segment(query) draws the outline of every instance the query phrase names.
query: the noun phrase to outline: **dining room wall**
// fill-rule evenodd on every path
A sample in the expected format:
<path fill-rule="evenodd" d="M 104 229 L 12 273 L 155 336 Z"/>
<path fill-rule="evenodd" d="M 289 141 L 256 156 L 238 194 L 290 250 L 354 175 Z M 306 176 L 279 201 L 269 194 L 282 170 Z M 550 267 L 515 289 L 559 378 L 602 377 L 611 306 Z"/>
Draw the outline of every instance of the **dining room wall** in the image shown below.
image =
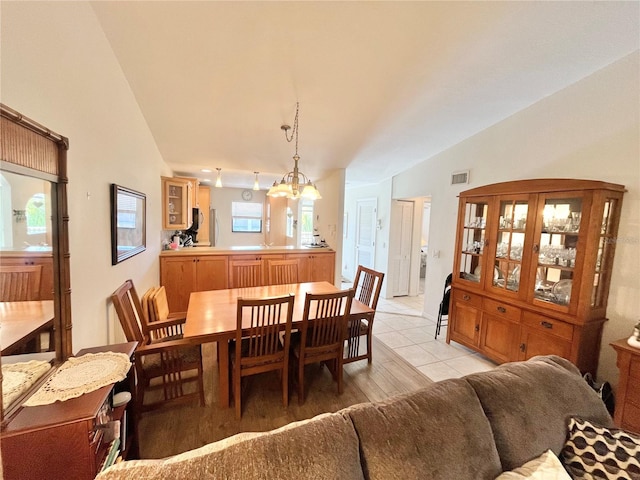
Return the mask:
<path fill-rule="evenodd" d="M 125 280 L 131 278 L 141 292 L 158 282 L 161 221 L 161 175 L 171 176 L 172 172 L 164 162 L 129 86 L 91 7 L 89 2 L 2 2 L 0 38 L 2 46 L 2 57 L 0 101 L 69 139 L 68 166 L 68 184 L 73 350 L 107 343 L 118 324 L 107 297 Z M 145 251 L 115 266 L 111 266 L 110 213 L 110 183 L 116 183 L 147 195 L 147 247 Z"/>

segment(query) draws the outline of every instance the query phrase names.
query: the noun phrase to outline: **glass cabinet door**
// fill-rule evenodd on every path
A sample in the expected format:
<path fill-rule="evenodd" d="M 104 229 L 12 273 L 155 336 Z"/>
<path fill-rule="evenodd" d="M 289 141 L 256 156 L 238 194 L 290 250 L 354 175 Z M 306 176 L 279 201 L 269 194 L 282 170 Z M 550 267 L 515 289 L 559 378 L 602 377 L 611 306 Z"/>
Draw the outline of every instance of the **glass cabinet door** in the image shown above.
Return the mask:
<path fill-rule="evenodd" d="M 499 206 L 495 252 L 492 264 L 493 268 L 493 274 L 490 285 L 494 288 L 516 292 L 520 289 L 523 256 L 528 215 L 529 211 L 528 198 L 520 199 L 500 199 Z"/>
<path fill-rule="evenodd" d="M 591 295 L 591 300 L 590 304 L 592 308 L 602 308 L 606 303 L 607 293 L 604 286 L 608 284 L 606 276 L 610 274 L 611 270 L 609 264 L 613 258 L 613 247 L 615 243 L 615 234 L 614 227 L 617 223 L 618 199 L 614 198 L 607 198 L 604 203 L 604 207 L 599 236 L 594 279 Z"/>
<path fill-rule="evenodd" d="M 163 229 L 170 230 L 170 229 L 179 230 L 185 229 L 190 226 L 188 207 L 190 191 L 188 182 L 176 180 L 163 180 L 164 188 L 164 204 L 163 208 L 164 212 L 163 225 Z"/>
<path fill-rule="evenodd" d="M 476 200 L 467 202 L 464 206 L 464 212 L 460 258 L 460 278 L 478 284 L 480 283 L 484 249 L 486 240 L 486 231 L 488 208 L 488 201 Z"/>
<path fill-rule="evenodd" d="M 550 195 L 541 197 L 544 202 L 542 214 L 540 235 L 538 243 L 538 264 L 534 289 L 534 298 L 549 303 L 562 306 L 567 306 L 571 303 L 572 286 L 576 261 L 579 236 L 580 232 L 583 201 L 581 197 L 554 197 Z"/>

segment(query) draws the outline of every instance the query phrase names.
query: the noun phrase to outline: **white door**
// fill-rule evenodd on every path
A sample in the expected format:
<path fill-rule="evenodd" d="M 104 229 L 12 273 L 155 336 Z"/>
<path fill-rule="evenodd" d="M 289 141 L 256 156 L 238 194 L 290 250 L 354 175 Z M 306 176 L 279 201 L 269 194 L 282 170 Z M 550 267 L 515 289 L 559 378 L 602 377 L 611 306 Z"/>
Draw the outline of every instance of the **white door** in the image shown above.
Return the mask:
<path fill-rule="evenodd" d="M 356 261 L 356 265 L 361 265 L 369 268 L 374 269 L 376 221 L 377 203 L 377 199 L 370 199 L 366 200 L 361 200 L 357 201 L 356 236 L 356 253 L 355 257 Z"/>
<path fill-rule="evenodd" d="M 401 296 L 409 294 L 409 290 L 411 263 L 411 250 L 412 240 L 414 203 L 409 201 L 393 201 L 391 218 L 393 219 L 393 225 L 390 231 L 390 250 L 392 275 L 391 282 L 391 292 L 392 296 Z"/>

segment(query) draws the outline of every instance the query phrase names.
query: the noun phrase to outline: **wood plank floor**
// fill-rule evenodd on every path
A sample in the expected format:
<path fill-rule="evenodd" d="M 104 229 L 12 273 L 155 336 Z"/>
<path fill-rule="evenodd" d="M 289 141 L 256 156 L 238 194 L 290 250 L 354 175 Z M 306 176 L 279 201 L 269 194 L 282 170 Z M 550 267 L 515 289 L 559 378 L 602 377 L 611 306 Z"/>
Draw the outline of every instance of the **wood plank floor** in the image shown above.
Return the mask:
<path fill-rule="evenodd" d="M 374 338 L 373 349 L 373 362 L 370 366 L 365 360 L 348 364 L 344 367 L 344 393 L 338 396 L 336 385 L 327 369 L 312 365 L 306 370 L 307 396 L 303 405 L 298 405 L 297 395 L 294 389 L 290 390 L 289 406 L 285 408 L 282 403 L 280 380 L 274 372 L 252 377 L 244 390 L 242 399 L 243 415 L 241 420 L 236 420 L 233 405 L 228 409 L 219 408 L 217 402 L 217 370 L 214 345 L 203 345 L 206 406 L 192 405 L 178 405 L 153 412 L 145 413 L 140 420 L 139 429 L 141 458 L 161 458 L 183 452 L 243 431 L 265 431 L 277 428 L 291 422 L 310 418 L 321 413 L 332 412 L 351 405 L 368 401 L 380 401 L 397 394 L 413 391 L 431 384 L 430 380 L 384 344 Z"/>

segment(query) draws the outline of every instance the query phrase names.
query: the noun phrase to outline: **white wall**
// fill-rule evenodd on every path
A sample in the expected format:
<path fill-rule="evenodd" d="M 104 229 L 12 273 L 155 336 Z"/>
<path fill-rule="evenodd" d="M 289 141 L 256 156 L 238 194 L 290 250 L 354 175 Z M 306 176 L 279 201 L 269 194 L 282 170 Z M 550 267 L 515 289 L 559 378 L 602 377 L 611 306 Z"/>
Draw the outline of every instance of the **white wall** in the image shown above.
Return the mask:
<path fill-rule="evenodd" d="M 552 177 L 594 179 L 624 184 L 628 191 L 624 198 L 608 311 L 609 320 L 605 325 L 601 353 L 599 377 L 614 381 L 618 378 L 614 352 L 608 344 L 612 340 L 629 336 L 640 312 L 640 139 L 640 55 L 636 52 L 560 91 L 449 149 L 400 174 L 393 179 L 393 198 L 409 198 L 431 194 L 432 200 L 429 251 L 440 250 L 440 258 L 429 258 L 425 289 L 425 315 L 435 317 L 440 302 L 443 282 L 452 267 L 458 192 L 485 184 L 518 179 Z M 373 192 L 386 190 L 385 183 L 375 187 L 349 190 L 347 194 L 349 212 L 353 211 L 356 199 L 369 197 Z M 453 171 L 471 169 L 470 185 L 450 186 L 450 175 Z M 389 202 L 380 194 L 379 206 Z"/>
<path fill-rule="evenodd" d="M 377 185 L 349 188 L 345 190 L 345 211 L 347 215 L 347 235 L 343 242 L 342 267 L 342 275 L 351 282 L 354 278 L 357 269 L 356 258 L 357 201 L 364 199 L 377 199 L 377 217 L 381 226 L 380 230 L 376 230 L 374 269 L 383 272 L 388 272 L 391 210 L 391 195 L 392 181 L 389 179 Z M 384 279 L 380 295 L 384 298 L 388 297 L 387 279 Z"/>
<path fill-rule="evenodd" d="M 126 278 L 132 278 L 140 291 L 158 283 L 161 221 L 161 175 L 171 175 L 171 171 L 163 161 L 137 104 L 89 3 L 67 2 L 2 2 L 1 29 L 2 57 L 0 101 L 69 139 L 68 166 L 68 186 L 73 335 L 73 350 L 107 343 L 114 336 L 108 330 L 113 323 L 113 313 L 108 301 L 109 296 Z M 147 197 L 147 251 L 115 266 L 111 266 L 110 223 L 110 198 L 109 187 L 112 182 L 145 193 Z"/>

